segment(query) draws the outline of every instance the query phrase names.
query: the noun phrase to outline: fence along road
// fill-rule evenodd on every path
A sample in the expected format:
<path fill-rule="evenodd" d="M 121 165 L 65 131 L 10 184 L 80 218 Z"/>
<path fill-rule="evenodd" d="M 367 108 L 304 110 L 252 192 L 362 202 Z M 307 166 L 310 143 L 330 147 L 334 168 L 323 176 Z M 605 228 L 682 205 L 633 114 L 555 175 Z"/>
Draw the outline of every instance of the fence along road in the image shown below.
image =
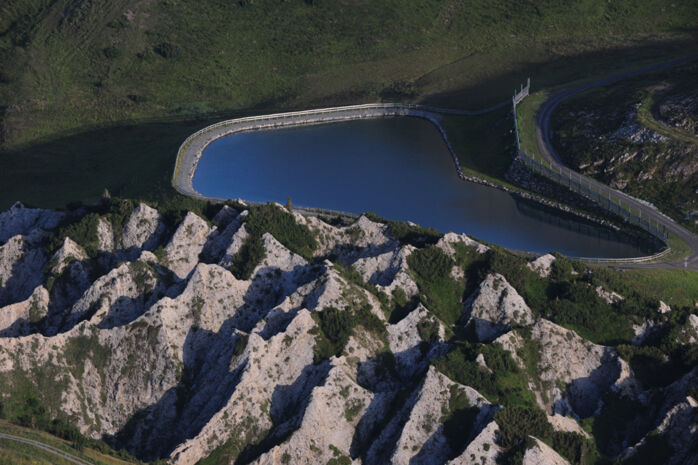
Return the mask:
<path fill-rule="evenodd" d="M 669 67 L 698 58 L 698 54 L 668 62 L 623 73 L 554 94 L 540 106 L 536 120 L 536 136 L 538 149 L 543 158 L 550 166 L 551 171 L 574 178 L 591 189 L 612 204 L 622 205 L 635 211 L 651 225 L 653 224 L 677 236 L 688 244 L 690 248 L 690 253 L 686 258 L 675 261 L 663 261 L 659 260 L 653 263 L 630 263 L 622 265 L 629 267 L 656 268 L 681 268 L 693 270 L 698 270 L 698 236 L 687 230 L 646 202 L 635 198 L 589 178 L 582 176 L 566 167 L 552 145 L 551 116 L 558 105 L 568 98 L 593 88 L 610 84 L 634 76 Z"/>

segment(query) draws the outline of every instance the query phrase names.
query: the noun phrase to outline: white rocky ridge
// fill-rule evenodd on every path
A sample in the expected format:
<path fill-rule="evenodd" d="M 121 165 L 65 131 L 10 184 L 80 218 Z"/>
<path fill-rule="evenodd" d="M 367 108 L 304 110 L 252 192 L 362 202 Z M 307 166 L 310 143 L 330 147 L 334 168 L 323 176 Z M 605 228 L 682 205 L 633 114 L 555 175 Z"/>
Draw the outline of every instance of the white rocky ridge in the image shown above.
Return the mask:
<path fill-rule="evenodd" d="M 51 258 L 50 263 L 51 267 L 50 271 L 56 275 L 61 274 L 70 262 L 74 260 L 80 261 L 86 259 L 87 255 L 83 248 L 68 237 L 66 237 L 62 245 Z"/>
<path fill-rule="evenodd" d="M 540 381 L 533 387 L 539 406 L 551 414 L 574 415 L 585 417 L 591 415 L 597 410 L 602 394 L 617 384 L 621 385 L 623 381 L 628 375 L 627 363 L 620 359 L 613 348 L 597 345 L 585 340 L 572 331 L 564 328 L 542 318 L 532 326 L 530 339 L 536 344 L 535 349 L 539 357 L 536 369 Z M 521 361 L 516 352 L 527 343 L 522 337 L 514 333 L 508 333 L 495 340 L 512 353 L 515 359 Z M 560 383 L 565 387 L 564 391 L 560 389 Z"/>
<path fill-rule="evenodd" d="M 164 232 L 165 227 L 158 212 L 154 209 L 145 204 L 140 203 L 133 211 L 124 227 L 121 237 L 119 247 L 125 249 L 129 249 L 133 247 L 148 249 L 154 248 Z"/>
<path fill-rule="evenodd" d="M 543 442 L 536 438 L 533 437 L 534 445 L 526 450 L 524 455 L 522 465 L 570 465 L 569 462 L 562 457 L 549 446 Z"/>
<path fill-rule="evenodd" d="M 167 264 L 169 268 L 181 279 L 185 278 L 198 263 L 199 256 L 206 242 L 208 235 L 213 231 L 205 221 L 190 211 L 176 230 L 170 241 L 165 248 Z"/>
<path fill-rule="evenodd" d="M 65 216 L 64 213 L 47 210 L 31 208 L 27 208 L 18 201 L 7 211 L 0 213 L 0 244 L 4 243 L 14 236 L 21 235 L 37 235 L 41 236 L 42 231 L 47 231 L 55 228 Z"/>
<path fill-rule="evenodd" d="M 547 278 L 551 274 L 552 265 L 555 261 L 555 257 L 551 254 L 545 254 L 527 263 L 527 267 L 532 271 L 536 272 L 536 273 L 543 278 Z"/>
<path fill-rule="evenodd" d="M 292 213 L 297 223 L 313 231 L 319 247 L 311 254 L 299 255 L 293 245 L 267 232 L 259 236 L 264 254 L 247 279 L 239 279 L 229 270 L 250 235 L 246 222 L 255 212 L 223 206 L 210 222 L 190 212 L 178 224 L 165 226 L 159 211 L 140 203 L 130 214 L 122 231 L 112 214 L 98 218 L 96 243 L 99 254 L 91 258 L 73 238 L 60 236 L 59 249 L 49 258 L 40 239 L 55 230 L 61 218 L 80 220 L 80 212 L 61 214 L 14 207 L 14 216 L 0 213 L 0 231 L 7 236 L 0 249 L 0 403 L 10 396 L 37 396 L 52 417 L 67 417 L 89 438 L 103 438 L 143 460 L 165 459 L 169 464 L 192 464 L 211 456 L 222 463 L 289 464 L 494 464 L 503 452 L 494 413 L 504 407 L 492 404 L 484 395 L 498 396 L 486 383 L 500 369 L 495 344 L 500 344 L 516 361 L 554 429 L 585 435 L 577 419 L 598 413 L 602 396 L 612 389 L 653 411 L 649 427 L 671 437 L 675 446 L 695 439 L 695 401 L 686 395 L 698 381 L 696 370 L 658 391 L 642 390 L 629 367 L 612 348 L 590 343 L 571 331 L 535 316 L 513 286 L 502 275 L 490 274 L 479 284 L 457 264 L 450 272 L 460 289 L 475 289 L 467 299 L 457 296 L 464 319 L 452 326 L 440 320 L 449 318 L 425 290 L 417 286 L 407 261 L 416 248 L 392 238 L 389 226 L 363 217 L 348 225 L 334 226 L 317 218 Z M 453 259 L 463 246 L 471 259 L 489 249 L 464 235 L 446 234 L 434 245 Z M 525 463 L 562 464 L 558 455 L 541 442 L 525 451 Z M 689 344 L 697 339 L 698 318 L 691 313 L 676 334 L 677 344 Z M 446 366 L 441 356 L 462 349 L 467 358 Z M 617 448 L 629 454 L 648 430 Z M 459 378 L 450 368 L 473 370 L 470 378 Z M 338 309 L 338 322 L 325 312 L 330 306 Z M 665 401 L 653 406 L 659 392 Z M 405 308 L 392 308 L 405 298 Z M 347 339 L 334 341 L 337 332 Z M 686 458 L 678 454 L 672 464 Z"/>
<path fill-rule="evenodd" d="M 501 274 L 489 274 L 485 279 L 471 298 L 466 302 L 464 316 L 467 324 L 472 325 L 480 341 L 491 341 L 509 330 L 514 326 L 525 326 L 533 324 L 534 318 L 531 311 L 522 298 Z"/>

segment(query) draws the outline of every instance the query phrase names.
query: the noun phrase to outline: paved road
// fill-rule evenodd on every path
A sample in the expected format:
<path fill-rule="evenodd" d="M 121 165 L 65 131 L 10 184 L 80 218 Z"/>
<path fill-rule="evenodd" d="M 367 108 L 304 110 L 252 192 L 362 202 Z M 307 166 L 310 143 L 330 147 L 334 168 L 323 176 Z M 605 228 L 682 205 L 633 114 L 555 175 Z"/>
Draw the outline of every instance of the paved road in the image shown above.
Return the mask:
<path fill-rule="evenodd" d="M 40 442 L 22 437 L 0 433 L 0 439 L 11 440 L 28 444 L 60 457 L 68 461 L 77 465 L 93 465 L 87 462 L 86 462 L 59 449 L 52 447 Z"/>
<path fill-rule="evenodd" d="M 538 148 L 542 156 L 557 170 L 568 173 L 574 178 L 582 176 L 566 167 L 552 145 L 551 116 L 558 105 L 568 98 L 595 87 L 602 86 L 627 78 L 653 71 L 674 66 L 680 63 L 698 58 L 698 54 L 660 64 L 616 75 L 554 94 L 540 107 L 536 122 L 536 135 Z M 623 267 L 642 268 L 682 268 L 694 270 L 698 270 L 698 236 L 684 228 L 652 206 L 646 204 L 628 195 L 589 178 L 583 177 L 584 182 L 594 186 L 606 196 L 616 200 L 620 200 L 624 205 L 628 205 L 640 212 L 642 216 L 654 223 L 658 223 L 666 229 L 685 241 L 691 249 L 689 256 L 678 261 L 670 261 L 647 264 L 637 264 L 623 265 Z"/>

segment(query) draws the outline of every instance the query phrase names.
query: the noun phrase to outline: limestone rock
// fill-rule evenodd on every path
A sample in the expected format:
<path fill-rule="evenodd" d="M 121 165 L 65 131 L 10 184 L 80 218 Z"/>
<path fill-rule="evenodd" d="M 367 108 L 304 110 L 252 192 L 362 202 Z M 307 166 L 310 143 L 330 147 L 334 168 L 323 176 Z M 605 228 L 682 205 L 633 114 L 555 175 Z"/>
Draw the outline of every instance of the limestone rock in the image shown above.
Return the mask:
<path fill-rule="evenodd" d="M 69 263 L 74 260 L 80 261 L 86 259 L 87 255 L 83 248 L 68 237 L 65 237 L 63 244 L 53 255 L 50 262 L 51 268 L 51 272 L 57 275 L 61 274 Z"/>
<path fill-rule="evenodd" d="M 601 286 L 596 286 L 595 290 L 597 294 L 602 300 L 608 304 L 612 304 L 624 300 L 624 297 L 617 293 L 612 291 L 607 291 Z"/>
<path fill-rule="evenodd" d="M 10 238 L 4 245 L 0 246 L 0 306 L 6 305 L 24 300 L 31 295 L 35 288 L 43 282 L 43 268 L 46 262 L 46 258 L 42 248 L 34 248 L 21 236 L 17 235 Z"/>
<path fill-rule="evenodd" d="M 165 226 L 162 222 L 160 215 L 156 210 L 141 202 L 134 210 L 130 216 L 128 221 L 124 227 L 119 246 L 123 249 L 128 249 L 134 247 L 138 248 L 153 249 L 156 247 L 161 237 L 165 230 Z"/>
<path fill-rule="evenodd" d="M 465 246 L 474 248 L 477 253 L 481 254 L 487 252 L 490 248 L 472 239 L 465 234 L 446 233 L 435 245 L 445 252 L 449 257 L 454 258 L 455 252 L 453 245 L 459 243 L 465 245 Z"/>
<path fill-rule="evenodd" d="M 97 229 L 97 237 L 98 245 L 97 247 L 99 251 L 108 252 L 112 252 L 114 249 L 114 238 L 113 229 L 111 223 L 104 218 L 100 218 L 98 222 Z"/>
<path fill-rule="evenodd" d="M 527 267 L 532 271 L 533 271 L 543 278 L 547 278 L 551 274 L 552 265 L 555 261 L 555 257 L 551 254 L 545 254 L 527 263 Z"/>
<path fill-rule="evenodd" d="M 498 426 L 494 421 L 490 421 L 482 430 L 468 445 L 462 454 L 448 462 L 447 465 L 497 465 L 496 458 L 502 452 L 502 448 L 496 444 Z"/>
<path fill-rule="evenodd" d="M 42 286 L 38 286 L 29 298 L 23 301 L 0 308 L 0 337 L 14 337 L 23 336 L 29 334 L 33 325 L 38 324 L 46 315 L 48 311 L 49 295 L 47 290 Z"/>
<path fill-rule="evenodd" d="M 569 463 L 550 447 L 538 439 L 537 438 L 533 438 L 535 445 L 527 449 L 523 458 L 523 465 L 569 465 Z"/>
<path fill-rule="evenodd" d="M 465 304 L 465 318 L 468 324 L 472 325 L 480 341 L 490 341 L 510 330 L 512 326 L 526 326 L 532 324 L 534 320 L 533 314 L 524 301 L 512 286 L 508 283 L 504 277 L 498 274 L 489 274 Z"/>
<path fill-rule="evenodd" d="M 191 272 L 198 262 L 198 258 L 203 248 L 211 229 L 205 221 L 190 211 L 176 230 L 172 238 L 165 248 L 167 263 L 168 268 L 174 272 L 180 279 L 184 278 Z"/>
<path fill-rule="evenodd" d="M 23 235 L 28 235 L 36 229 L 46 231 L 56 228 L 61 220 L 65 217 L 65 214 L 49 210 L 27 208 L 18 201 L 8 211 L 0 213 L 0 244 L 4 243 L 14 236 Z"/>

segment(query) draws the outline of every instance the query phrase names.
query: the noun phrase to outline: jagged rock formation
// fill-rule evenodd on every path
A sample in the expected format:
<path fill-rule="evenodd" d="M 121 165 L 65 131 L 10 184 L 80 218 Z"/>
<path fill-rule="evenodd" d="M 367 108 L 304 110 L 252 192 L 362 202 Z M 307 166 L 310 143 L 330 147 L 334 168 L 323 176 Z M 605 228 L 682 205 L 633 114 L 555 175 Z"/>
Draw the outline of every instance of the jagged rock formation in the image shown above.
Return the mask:
<path fill-rule="evenodd" d="M 533 438 L 535 445 L 527 449 L 523 458 L 523 465 L 569 465 L 569 462 L 556 453 L 552 448 L 543 442 L 536 438 Z"/>
<path fill-rule="evenodd" d="M 512 326 L 525 326 L 533 324 L 533 314 L 521 297 L 501 274 L 490 274 L 480 285 L 477 291 L 466 303 L 464 316 L 468 324 L 472 325 L 480 341 L 490 341 L 510 330 Z"/>
<path fill-rule="evenodd" d="M 213 217 L 188 212 L 178 224 L 167 226 L 158 210 L 141 203 L 121 219 L 97 218 L 91 250 L 77 242 L 86 238 L 56 237 L 51 251 L 44 240 L 57 232 L 59 222 L 79 219 L 79 213 L 64 214 L 16 207 L 0 216 L 0 403 L 10 403 L 21 394 L 42 399 L 52 415 L 70 419 L 86 436 L 104 439 L 144 460 L 164 459 L 175 465 L 193 464 L 207 457 L 215 463 L 297 464 L 494 464 L 506 454 L 496 413 L 507 408 L 492 401 L 486 390 L 454 381 L 436 362 L 458 347 L 452 335 L 472 330 L 471 347 L 502 347 L 518 363 L 553 429 L 588 438 L 577 420 L 600 414 L 608 393 L 623 395 L 648 408 L 648 419 L 613 443 L 614 457 L 631 456 L 648 442 L 654 428 L 675 447 L 696 439 L 695 401 L 688 391 L 698 383 L 696 369 L 657 391 L 643 391 L 631 369 L 614 348 L 591 343 L 570 330 L 539 317 L 501 273 L 485 273 L 456 304 L 464 313 L 455 325 L 444 324 L 444 313 L 435 312 L 409 257 L 420 248 L 393 238 L 389 226 L 363 217 L 347 226 L 333 226 L 319 219 L 279 210 L 297 226 L 310 230 L 317 243 L 311 255 L 292 247 L 287 231 L 260 232 L 249 225 L 251 212 L 243 205 L 221 207 Z M 453 264 L 446 278 L 463 287 L 474 275 L 454 262 L 462 245 L 475 260 L 487 256 L 489 249 L 464 235 L 447 234 L 434 243 Z M 554 450 L 538 440 L 523 454 L 524 463 L 567 464 Z M 473 362 L 478 374 L 471 379 L 488 389 L 487 380 L 501 364 L 481 350 Z M 698 341 L 698 318 L 691 313 L 675 334 L 682 345 Z M 234 273 L 234 262 L 245 252 L 254 261 L 247 280 Z M 531 263 L 531 276 L 548 276 L 552 259 L 545 256 Z M 676 452 L 669 463 L 680 463 L 689 456 Z M 259 249 L 254 256 L 248 249 L 253 241 Z"/>

